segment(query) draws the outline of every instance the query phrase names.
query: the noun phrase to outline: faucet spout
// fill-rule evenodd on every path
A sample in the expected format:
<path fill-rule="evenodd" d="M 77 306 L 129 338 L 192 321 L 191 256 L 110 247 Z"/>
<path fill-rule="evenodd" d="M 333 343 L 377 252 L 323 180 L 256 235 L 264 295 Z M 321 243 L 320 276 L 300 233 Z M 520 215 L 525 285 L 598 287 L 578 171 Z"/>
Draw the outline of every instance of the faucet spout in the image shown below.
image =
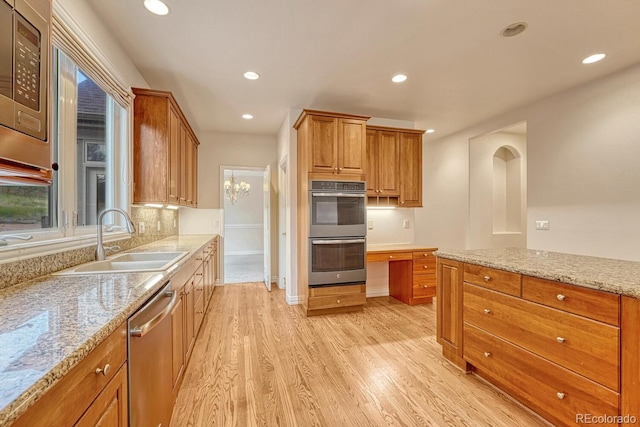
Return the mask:
<path fill-rule="evenodd" d="M 96 256 L 96 260 L 100 261 L 105 259 L 105 250 L 103 246 L 103 219 L 106 213 L 113 212 L 118 212 L 124 216 L 126 223 L 126 227 L 128 232 L 132 234 L 136 232 L 135 227 L 128 213 L 120 208 L 109 208 L 104 210 L 98 215 L 97 224 L 97 239 Z"/>

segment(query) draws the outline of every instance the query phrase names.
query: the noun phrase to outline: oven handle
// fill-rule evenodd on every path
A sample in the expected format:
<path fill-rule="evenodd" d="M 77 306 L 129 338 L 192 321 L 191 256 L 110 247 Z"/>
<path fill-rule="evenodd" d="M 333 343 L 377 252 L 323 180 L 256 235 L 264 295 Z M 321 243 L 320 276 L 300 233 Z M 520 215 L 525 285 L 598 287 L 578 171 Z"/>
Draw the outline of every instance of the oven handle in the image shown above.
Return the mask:
<path fill-rule="evenodd" d="M 367 194 L 359 193 L 312 193 L 313 198 L 314 197 L 350 197 L 365 198 Z"/>
<path fill-rule="evenodd" d="M 161 296 L 167 297 L 171 297 L 170 301 L 164 309 L 156 315 L 150 320 L 141 326 L 130 330 L 129 334 L 133 337 L 143 337 L 149 332 L 169 314 L 173 308 L 175 304 L 178 294 L 175 290 L 166 292 Z M 154 302 L 157 298 L 155 299 L 148 304 L 149 305 Z"/>
<path fill-rule="evenodd" d="M 339 244 L 360 243 L 364 243 L 367 241 L 364 239 L 341 239 L 339 240 L 311 240 L 312 244 L 323 245 Z"/>

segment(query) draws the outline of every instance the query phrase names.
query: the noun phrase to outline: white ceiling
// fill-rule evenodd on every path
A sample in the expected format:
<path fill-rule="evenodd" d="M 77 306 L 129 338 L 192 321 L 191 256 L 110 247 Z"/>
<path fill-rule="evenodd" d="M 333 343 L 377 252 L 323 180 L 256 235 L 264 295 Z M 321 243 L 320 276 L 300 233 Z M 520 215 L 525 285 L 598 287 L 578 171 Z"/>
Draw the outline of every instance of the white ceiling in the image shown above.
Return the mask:
<path fill-rule="evenodd" d="M 98 15 L 102 17 L 152 88 L 172 91 L 195 130 L 269 134 L 276 135 L 289 108 L 311 108 L 417 122 L 421 126 L 437 129 L 430 138 L 440 137 L 535 100 L 640 62 L 640 1 L 636 0 L 188 0 L 166 0 L 172 12 L 163 18 L 147 13 L 140 0 L 88 0 Z M 500 37 L 501 29 L 520 20 L 528 23 L 528 30 L 514 38 Z M 581 58 L 600 51 L 609 55 L 601 63 L 581 65 Z M 406 73 L 410 78 L 403 84 L 393 84 L 390 79 L 395 73 Z M 241 75 L 249 69 L 262 75 L 258 81 L 248 81 Z M 248 122 L 240 117 L 246 112 L 256 117 Z"/>

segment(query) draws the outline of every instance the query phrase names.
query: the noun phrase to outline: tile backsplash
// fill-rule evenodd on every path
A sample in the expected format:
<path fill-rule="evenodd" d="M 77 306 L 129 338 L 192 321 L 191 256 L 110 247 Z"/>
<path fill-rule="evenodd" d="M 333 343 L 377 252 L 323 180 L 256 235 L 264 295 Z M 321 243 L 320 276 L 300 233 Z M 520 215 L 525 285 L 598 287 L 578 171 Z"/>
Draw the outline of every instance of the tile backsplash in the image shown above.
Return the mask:
<path fill-rule="evenodd" d="M 58 253 L 12 262 L 8 262 L 0 265 L 0 289 L 6 288 L 24 281 L 28 280 L 93 260 L 95 256 L 95 245 L 87 247 L 62 251 Z M 128 239 L 121 240 L 116 243 L 124 251 L 173 235 L 177 235 L 179 231 L 179 214 L 177 210 L 162 209 L 139 207 L 131 207 L 131 217 L 138 231 L 135 235 Z M 140 223 L 144 223 L 144 233 L 140 233 Z"/>

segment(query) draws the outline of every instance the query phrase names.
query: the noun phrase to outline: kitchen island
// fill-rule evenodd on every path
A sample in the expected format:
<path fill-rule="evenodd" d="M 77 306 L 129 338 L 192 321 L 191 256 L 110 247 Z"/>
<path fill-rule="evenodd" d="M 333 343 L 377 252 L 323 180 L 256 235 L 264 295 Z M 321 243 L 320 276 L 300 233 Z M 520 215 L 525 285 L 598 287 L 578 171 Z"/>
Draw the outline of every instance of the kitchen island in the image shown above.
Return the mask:
<path fill-rule="evenodd" d="M 111 336 L 122 335 L 122 327 L 128 317 L 168 281 L 193 262 L 214 239 L 214 235 L 189 235 L 171 237 L 135 248 L 135 252 L 187 251 L 188 255 L 164 271 L 137 273 L 92 274 L 73 276 L 47 275 L 0 291 L 0 311 L 2 320 L 0 326 L 0 426 L 10 425 L 38 401 L 101 344 Z M 108 377 L 106 367 L 103 375 L 94 375 Z"/>
<path fill-rule="evenodd" d="M 437 338 L 443 349 L 443 356 L 466 371 L 473 372 L 497 386 L 556 425 L 577 425 L 596 415 L 602 425 L 616 425 L 620 422 L 638 420 L 640 413 L 638 394 L 640 382 L 640 263 L 543 251 L 510 248 L 478 250 L 437 250 Z"/>

